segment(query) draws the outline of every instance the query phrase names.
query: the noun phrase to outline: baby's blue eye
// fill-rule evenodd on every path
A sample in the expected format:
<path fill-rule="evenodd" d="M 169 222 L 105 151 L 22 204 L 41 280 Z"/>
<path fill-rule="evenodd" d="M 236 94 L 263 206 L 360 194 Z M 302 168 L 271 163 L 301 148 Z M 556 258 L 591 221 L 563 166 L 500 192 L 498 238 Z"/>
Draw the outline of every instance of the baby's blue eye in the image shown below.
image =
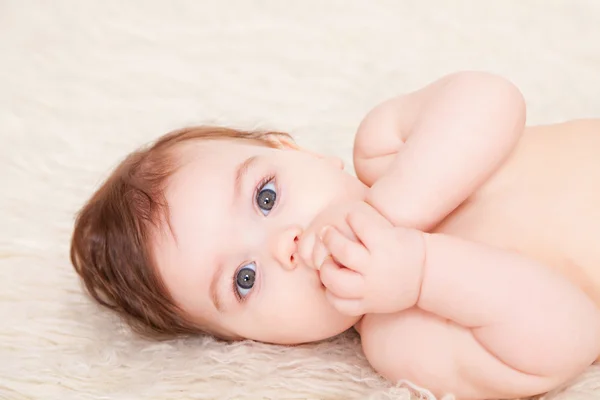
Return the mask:
<path fill-rule="evenodd" d="M 264 215 L 268 215 L 270 211 L 275 205 L 277 195 L 275 186 L 273 182 L 274 181 L 270 181 L 264 185 L 256 195 L 256 201 L 259 208 Z"/>
<path fill-rule="evenodd" d="M 256 270 L 256 265 L 253 263 L 249 263 L 240 268 L 236 274 L 236 288 L 240 296 L 243 298 L 248 294 L 253 287 L 255 282 Z"/>

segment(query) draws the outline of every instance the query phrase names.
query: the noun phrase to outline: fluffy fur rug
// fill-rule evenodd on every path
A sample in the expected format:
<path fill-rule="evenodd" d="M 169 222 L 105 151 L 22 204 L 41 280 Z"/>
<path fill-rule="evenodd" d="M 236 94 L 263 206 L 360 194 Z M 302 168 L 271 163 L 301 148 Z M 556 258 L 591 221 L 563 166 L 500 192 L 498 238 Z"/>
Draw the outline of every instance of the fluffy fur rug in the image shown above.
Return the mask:
<path fill-rule="evenodd" d="M 67 258 L 73 215 L 108 172 L 127 152 L 167 131 L 190 124 L 215 123 L 244 128 L 273 128 L 292 132 L 303 146 L 340 155 L 351 165 L 352 135 L 364 112 L 382 99 L 417 87 L 448 72 L 463 69 L 485 69 L 507 75 L 521 87 L 529 104 L 529 123 L 554 122 L 570 118 L 600 116 L 600 30 L 600 3 L 594 0 L 566 1 L 357 1 L 62 1 L 2 0 L 0 8 L 0 398 L 5 399 L 297 399 L 410 399 L 410 390 L 384 382 L 367 366 L 356 336 L 348 333 L 328 342 L 291 348 L 248 343 L 220 344 L 208 338 L 160 343 L 137 339 L 104 310 L 100 310 L 85 297 Z M 600 367 L 591 367 L 585 374 L 547 399 L 600 399 Z"/>

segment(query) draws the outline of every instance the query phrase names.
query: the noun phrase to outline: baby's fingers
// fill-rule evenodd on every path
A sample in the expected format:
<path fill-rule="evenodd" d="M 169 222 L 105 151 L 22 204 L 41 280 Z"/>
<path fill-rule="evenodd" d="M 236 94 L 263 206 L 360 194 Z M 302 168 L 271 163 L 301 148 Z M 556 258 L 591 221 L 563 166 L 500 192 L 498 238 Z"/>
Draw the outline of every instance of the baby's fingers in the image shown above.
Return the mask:
<path fill-rule="evenodd" d="M 320 279 L 324 286 L 337 297 L 345 299 L 356 299 L 364 297 L 364 280 L 363 276 L 351 270 L 337 264 L 333 260 L 329 259 L 325 261 L 320 270 Z"/>
<path fill-rule="evenodd" d="M 334 227 L 327 226 L 322 233 L 322 241 L 336 261 L 340 264 L 355 271 L 360 272 L 364 269 L 363 267 L 368 261 L 369 254 L 366 248 L 360 243 L 352 241 L 345 236 Z"/>
<path fill-rule="evenodd" d="M 341 313 L 350 316 L 359 316 L 365 314 L 363 305 L 363 301 L 358 299 L 346 299 L 340 298 L 336 296 L 331 292 L 327 289 L 326 294 L 327 300 Z"/>
<path fill-rule="evenodd" d="M 347 221 L 354 233 L 367 249 L 372 249 L 377 247 L 380 243 L 382 236 L 382 232 L 385 232 L 385 230 L 393 227 L 391 223 L 376 210 L 366 203 L 363 203 L 348 214 Z"/>

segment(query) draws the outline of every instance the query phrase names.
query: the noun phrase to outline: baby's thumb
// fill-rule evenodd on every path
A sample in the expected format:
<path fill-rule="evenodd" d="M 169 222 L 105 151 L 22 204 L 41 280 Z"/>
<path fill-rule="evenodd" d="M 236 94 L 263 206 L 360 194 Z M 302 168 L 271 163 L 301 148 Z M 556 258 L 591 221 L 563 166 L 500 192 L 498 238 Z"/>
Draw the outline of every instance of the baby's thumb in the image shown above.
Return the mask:
<path fill-rule="evenodd" d="M 331 255 L 329 251 L 321 239 L 321 234 L 315 240 L 312 256 L 312 260 L 314 267 L 318 270 L 320 269 L 324 262 L 327 257 Z"/>

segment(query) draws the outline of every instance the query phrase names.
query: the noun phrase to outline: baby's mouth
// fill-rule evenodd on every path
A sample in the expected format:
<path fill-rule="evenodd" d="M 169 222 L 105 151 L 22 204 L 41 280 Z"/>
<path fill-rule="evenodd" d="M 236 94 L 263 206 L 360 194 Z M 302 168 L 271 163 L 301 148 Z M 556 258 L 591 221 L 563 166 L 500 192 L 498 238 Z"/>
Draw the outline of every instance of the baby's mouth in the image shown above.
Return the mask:
<path fill-rule="evenodd" d="M 314 272 L 318 281 L 318 283 L 322 289 L 326 289 L 322 282 L 321 279 L 320 274 L 320 270 L 317 269 L 312 267 L 312 263 L 310 264 L 304 261 L 304 258 L 299 256 L 298 252 L 294 254 L 293 258 L 295 263 L 296 263 L 296 267 L 307 268 Z"/>
<path fill-rule="evenodd" d="M 319 281 L 320 284 L 323 288 L 324 286 L 321 280 L 320 276 L 320 272 L 319 270 L 315 270 L 315 272 Z"/>

